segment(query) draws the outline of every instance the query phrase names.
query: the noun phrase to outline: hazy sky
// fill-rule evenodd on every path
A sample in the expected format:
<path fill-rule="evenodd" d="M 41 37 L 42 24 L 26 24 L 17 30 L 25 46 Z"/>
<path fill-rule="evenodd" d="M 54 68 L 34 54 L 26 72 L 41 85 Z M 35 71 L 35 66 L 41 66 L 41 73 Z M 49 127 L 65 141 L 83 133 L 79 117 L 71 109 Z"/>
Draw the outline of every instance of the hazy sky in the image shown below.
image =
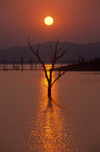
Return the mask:
<path fill-rule="evenodd" d="M 65 41 L 77 43 L 82 43 L 99 42 L 100 40 L 100 0 L 0 0 L 0 49 L 4 49 L 10 47 L 17 46 L 15 45 L 22 46 L 28 46 L 27 42 L 28 36 L 30 37 L 32 45 L 33 44 L 35 44 L 48 41 L 56 41 L 58 37 L 60 41 Z M 52 26 L 48 26 L 44 24 L 44 18 L 47 16 L 52 16 L 54 19 L 54 23 Z"/>

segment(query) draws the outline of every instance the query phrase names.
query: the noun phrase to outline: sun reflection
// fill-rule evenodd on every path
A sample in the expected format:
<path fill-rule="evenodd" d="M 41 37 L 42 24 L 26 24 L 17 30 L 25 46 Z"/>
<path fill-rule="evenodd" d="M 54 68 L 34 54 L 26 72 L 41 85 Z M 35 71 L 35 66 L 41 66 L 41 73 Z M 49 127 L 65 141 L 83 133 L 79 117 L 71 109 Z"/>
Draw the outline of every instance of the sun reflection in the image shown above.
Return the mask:
<path fill-rule="evenodd" d="M 46 90 L 47 91 L 46 87 L 43 88 L 43 82 L 46 86 L 47 84 L 46 80 L 45 78 L 43 73 L 43 76 L 41 80 L 41 94 L 39 102 L 37 103 L 38 105 L 38 109 L 36 115 L 37 118 L 35 123 L 34 118 L 33 116 L 33 121 L 31 121 L 30 126 L 31 134 L 28 141 L 27 146 L 29 146 L 30 151 L 49 152 L 59 152 L 64 151 L 69 152 L 73 152 L 72 147 L 73 139 L 72 132 L 70 128 L 70 124 L 68 122 L 67 127 L 66 129 L 64 121 L 65 123 L 64 117 L 62 112 L 63 110 L 60 106 L 59 104 L 55 104 L 57 103 L 59 99 L 58 98 L 56 84 L 55 87 L 53 89 L 53 95 L 52 93 L 53 99 L 49 97 L 48 99 Z"/>
<path fill-rule="evenodd" d="M 49 70 L 51 69 L 52 65 L 51 64 L 47 64 L 46 66 L 48 78 L 50 78 L 50 71 Z M 46 79 L 46 78 L 45 77 L 45 79 Z"/>
<path fill-rule="evenodd" d="M 42 77 L 42 79 L 41 83 L 42 81 L 41 85 L 43 85 L 47 87 L 48 85 L 47 79 L 46 79 L 44 74 L 43 73 L 44 77 Z M 46 64 L 46 66 L 48 78 L 50 78 L 50 71 L 49 70 L 51 69 L 52 65 L 50 64 Z M 55 76 L 53 71 L 52 76 L 52 82 L 54 79 Z M 53 88 L 55 87 L 54 85 Z M 46 91 L 47 91 L 47 90 L 46 89 Z M 44 92 L 45 92 L 45 91 L 44 90 Z"/>

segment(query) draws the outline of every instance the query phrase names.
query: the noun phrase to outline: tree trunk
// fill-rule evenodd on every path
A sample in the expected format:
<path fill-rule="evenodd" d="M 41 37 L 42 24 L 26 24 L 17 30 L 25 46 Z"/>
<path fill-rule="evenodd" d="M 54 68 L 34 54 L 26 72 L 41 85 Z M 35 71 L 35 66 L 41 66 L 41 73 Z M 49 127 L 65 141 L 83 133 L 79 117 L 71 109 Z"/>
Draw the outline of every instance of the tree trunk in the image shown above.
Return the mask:
<path fill-rule="evenodd" d="M 49 78 L 48 85 L 48 97 L 51 98 L 51 82 Z"/>

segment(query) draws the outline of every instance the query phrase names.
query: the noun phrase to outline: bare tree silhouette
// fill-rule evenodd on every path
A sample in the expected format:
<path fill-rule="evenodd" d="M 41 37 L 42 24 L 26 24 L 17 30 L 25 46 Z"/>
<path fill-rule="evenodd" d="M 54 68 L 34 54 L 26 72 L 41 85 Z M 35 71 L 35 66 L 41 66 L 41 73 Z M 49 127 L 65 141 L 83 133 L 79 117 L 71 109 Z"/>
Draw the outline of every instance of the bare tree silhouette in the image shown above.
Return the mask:
<path fill-rule="evenodd" d="M 2 62 L 3 64 L 3 69 L 5 72 L 6 67 L 5 66 L 5 62 L 4 58 Z"/>
<path fill-rule="evenodd" d="M 34 62 L 32 58 L 30 58 L 30 70 L 33 70 L 33 64 Z"/>
<path fill-rule="evenodd" d="M 28 37 L 28 43 L 31 49 L 34 54 L 35 56 L 36 54 L 36 56 L 42 65 L 42 66 L 44 70 L 46 79 L 47 79 L 48 85 L 48 97 L 51 98 L 51 89 L 53 85 L 61 76 L 65 74 L 66 71 L 61 72 L 60 70 L 58 74 L 58 75 L 52 82 L 52 75 L 54 68 L 55 64 L 56 64 L 58 59 L 65 55 L 66 53 L 69 49 L 69 48 L 66 50 L 65 50 L 59 54 L 58 52 L 62 50 L 63 48 L 64 47 L 58 48 L 59 41 L 57 40 L 54 51 L 51 45 L 50 47 L 51 51 L 53 55 L 52 56 L 49 52 L 50 56 L 51 62 L 51 68 L 49 72 L 50 72 L 49 76 L 48 77 L 47 70 L 45 64 L 42 60 L 39 54 L 40 45 L 39 44 L 37 50 L 35 50 L 33 49 L 31 43 L 30 45 L 30 40 Z"/>
<path fill-rule="evenodd" d="M 21 56 L 20 61 L 21 65 L 21 69 L 23 72 L 23 57 Z"/>
<path fill-rule="evenodd" d="M 11 60 L 12 66 L 14 71 L 15 70 L 19 70 L 19 65 L 17 60 L 16 62 L 16 58 L 13 60 Z"/>
<path fill-rule="evenodd" d="M 77 50 L 78 62 L 79 64 L 81 61 L 81 48 L 78 52 Z"/>

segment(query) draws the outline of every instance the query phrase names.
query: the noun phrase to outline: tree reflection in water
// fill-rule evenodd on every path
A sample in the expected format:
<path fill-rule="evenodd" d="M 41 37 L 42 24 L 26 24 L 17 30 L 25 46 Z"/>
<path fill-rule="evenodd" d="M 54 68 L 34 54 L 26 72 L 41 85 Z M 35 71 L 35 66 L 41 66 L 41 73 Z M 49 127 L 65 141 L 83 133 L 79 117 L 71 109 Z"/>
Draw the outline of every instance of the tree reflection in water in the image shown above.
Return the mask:
<path fill-rule="evenodd" d="M 48 93 L 45 91 L 45 87 L 44 86 L 44 91 L 42 86 L 43 95 L 40 99 L 38 103 L 38 107 L 36 115 L 36 121 L 31 121 L 30 126 L 31 134 L 28 141 L 27 146 L 29 146 L 30 151 L 41 152 L 59 152 L 63 151 L 70 152 L 68 151 L 73 152 L 73 150 L 74 138 L 72 132 L 71 126 L 67 121 L 67 117 L 65 121 L 64 119 L 63 113 L 63 109 L 56 101 L 55 103 L 56 96 L 57 98 L 56 89 L 55 91 L 53 90 L 53 92 L 56 92 L 52 95 L 54 99 L 46 97 L 45 93 Z M 45 82 L 45 80 L 43 75 L 42 83 L 41 85 L 43 86 L 43 78 Z M 67 122 L 67 124 L 64 123 Z M 54 89 L 56 88 L 52 88 Z"/>

